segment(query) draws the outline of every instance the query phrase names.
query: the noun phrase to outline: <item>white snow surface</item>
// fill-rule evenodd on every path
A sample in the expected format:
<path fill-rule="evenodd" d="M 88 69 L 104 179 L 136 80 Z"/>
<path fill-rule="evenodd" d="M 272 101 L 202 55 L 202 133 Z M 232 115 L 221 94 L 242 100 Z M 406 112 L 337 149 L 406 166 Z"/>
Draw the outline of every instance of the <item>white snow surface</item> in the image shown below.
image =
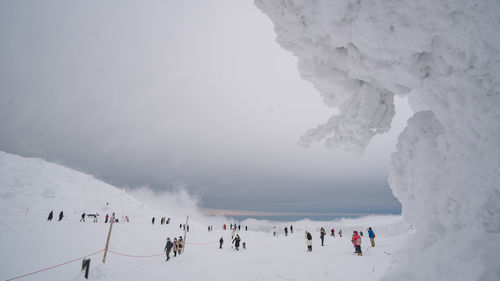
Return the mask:
<path fill-rule="evenodd" d="M 89 280 L 302 280 L 378 280 L 390 266 L 397 251 L 406 240 L 415 233 L 401 216 L 369 216 L 357 219 L 344 219 L 336 221 L 320 222 L 306 220 L 290 223 L 285 223 L 248 219 L 240 223 L 248 226 L 249 230 L 239 232 L 248 249 L 237 251 L 231 248 L 231 230 L 222 231 L 222 223 L 232 223 L 228 218 L 203 216 L 197 207 L 197 202 L 185 193 L 180 192 L 154 196 L 145 190 L 129 193 L 95 179 L 91 176 L 39 159 L 31 159 L 0 152 L 0 210 L 3 216 L 0 222 L 0 280 L 6 280 L 76 259 L 77 261 L 21 278 L 16 280 L 85 280 L 81 271 L 81 257 L 104 249 L 109 224 L 102 223 L 105 215 L 115 211 L 120 222 L 114 223 L 109 248 L 115 252 L 136 256 L 159 255 L 151 257 L 130 257 L 109 253 L 105 264 L 102 263 L 102 252 L 91 256 Z M 176 237 L 184 235 L 178 224 L 185 222 L 186 215 L 190 215 L 190 231 L 187 235 L 186 252 L 166 263 L 163 251 L 167 237 Z M 354 254 L 350 238 L 353 229 L 364 231 L 363 248 L 364 255 L 360 257 Z M 324 248 L 320 246 L 319 230 L 323 225 L 329 234 L 331 227 L 343 231 L 343 238 L 326 236 Z M 304 229 L 313 233 L 313 253 L 306 252 Z M 81 212 L 100 214 L 99 222 L 94 224 L 90 218 L 85 222 L 79 222 Z M 366 228 L 370 226 L 376 231 L 376 248 L 370 248 Z M 294 224 L 294 233 L 284 237 L 283 228 Z M 169 225 L 159 225 L 160 216 L 172 217 Z M 49 223 L 46 218 L 50 210 L 54 210 L 54 219 Z M 218 240 L 222 236 L 225 240 L 223 249 L 218 249 Z M 271 230 L 274 225 L 279 229 L 278 237 L 273 237 Z M 66 214 L 62 221 L 56 221 L 61 210 Z M 122 215 L 130 217 L 130 223 L 122 222 Z M 207 232 L 207 225 L 213 225 L 214 232 Z M 153 216 L 157 218 L 155 224 L 150 224 Z"/>
<path fill-rule="evenodd" d="M 328 146 L 363 152 L 373 135 L 388 131 L 394 112 L 393 95 L 407 95 L 415 112 L 398 141 L 397 150 L 392 156 L 389 179 L 393 192 L 402 204 L 404 217 L 419 230 L 409 247 L 402 251 L 397 265 L 385 276 L 383 280 L 500 280 L 500 149 L 500 0 L 442 0 L 365 1 L 353 0 L 290 0 L 274 1 L 256 0 L 255 4 L 274 22 L 278 44 L 298 57 L 298 68 L 303 78 L 312 82 L 321 94 L 327 106 L 338 108 L 338 113 L 325 123 L 307 132 L 302 138 L 303 144 L 325 139 Z"/>

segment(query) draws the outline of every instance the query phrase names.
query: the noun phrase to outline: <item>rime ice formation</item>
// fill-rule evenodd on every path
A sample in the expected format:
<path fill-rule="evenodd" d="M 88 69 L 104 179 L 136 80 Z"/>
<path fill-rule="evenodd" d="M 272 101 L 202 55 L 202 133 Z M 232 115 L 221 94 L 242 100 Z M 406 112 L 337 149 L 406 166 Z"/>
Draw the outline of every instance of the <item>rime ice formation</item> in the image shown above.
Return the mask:
<path fill-rule="evenodd" d="M 392 190 L 403 206 L 403 215 L 419 230 L 413 244 L 402 251 L 397 263 L 385 280 L 500 280 L 500 260 L 491 253 L 500 251 L 500 15 L 500 2 L 495 0 L 485 1 L 385 1 L 310 1 L 296 0 L 272 1 L 256 0 L 255 4 L 274 22 L 278 44 L 298 57 L 298 68 L 303 78 L 312 82 L 321 94 L 327 106 L 338 107 L 338 113 L 325 123 L 307 132 L 301 140 L 305 143 L 325 139 L 328 146 L 336 147 L 341 146 L 354 151 L 362 151 L 374 135 L 388 130 L 394 113 L 393 95 L 408 95 L 416 112 L 399 138 L 396 151 L 392 156 L 389 179 Z"/>

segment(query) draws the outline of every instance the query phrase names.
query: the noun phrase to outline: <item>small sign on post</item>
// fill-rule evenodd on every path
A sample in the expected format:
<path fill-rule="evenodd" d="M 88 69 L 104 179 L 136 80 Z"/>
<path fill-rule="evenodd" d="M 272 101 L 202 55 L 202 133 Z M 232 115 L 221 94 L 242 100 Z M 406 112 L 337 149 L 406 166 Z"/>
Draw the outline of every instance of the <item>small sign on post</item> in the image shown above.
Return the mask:
<path fill-rule="evenodd" d="M 85 278 L 88 279 L 89 270 L 90 266 L 90 263 L 91 259 L 84 258 L 82 261 L 82 266 L 81 271 L 85 270 Z"/>

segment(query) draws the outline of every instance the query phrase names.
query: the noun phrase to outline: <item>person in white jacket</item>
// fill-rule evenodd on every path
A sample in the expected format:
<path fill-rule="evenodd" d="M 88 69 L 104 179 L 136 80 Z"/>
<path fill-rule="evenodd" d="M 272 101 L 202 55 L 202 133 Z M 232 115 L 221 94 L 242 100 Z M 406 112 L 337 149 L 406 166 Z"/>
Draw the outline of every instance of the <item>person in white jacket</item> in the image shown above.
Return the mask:
<path fill-rule="evenodd" d="M 308 252 L 311 252 L 312 250 L 312 235 L 307 231 L 305 231 L 306 244 L 308 249 Z"/>

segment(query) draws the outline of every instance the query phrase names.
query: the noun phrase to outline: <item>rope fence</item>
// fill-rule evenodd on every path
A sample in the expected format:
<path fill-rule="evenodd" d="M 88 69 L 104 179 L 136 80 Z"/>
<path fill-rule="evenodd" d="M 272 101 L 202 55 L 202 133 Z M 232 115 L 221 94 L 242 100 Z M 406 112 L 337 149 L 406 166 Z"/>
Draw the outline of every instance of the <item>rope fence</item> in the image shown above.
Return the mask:
<path fill-rule="evenodd" d="M 40 269 L 36 271 L 18 276 L 8 279 L 5 281 L 9 281 L 23 278 L 32 275 L 46 271 L 52 269 L 68 264 L 78 261 L 84 258 L 92 256 L 105 251 L 104 250 L 104 249 L 73 259 L 65 262 L 52 266 Z M 108 252 L 118 255 L 133 258 L 148 258 L 161 256 L 166 254 L 163 252 L 158 254 L 146 255 L 137 255 L 122 253 L 114 250 L 108 249 Z M 194 245 L 213 245 L 218 243 L 219 242 L 204 243 L 200 243 L 188 242 L 185 244 Z"/>
<path fill-rule="evenodd" d="M 82 259 L 99 253 L 104 251 L 105 250 L 101 250 L 78 258 L 68 261 L 52 266 L 45 268 L 29 273 L 15 277 L 5 280 L 8 281 L 19 279 L 22 278 L 35 274 L 48 270 L 65 265 L 70 263 L 75 262 Z"/>
<path fill-rule="evenodd" d="M 159 254 L 147 255 L 134 255 L 121 253 L 113 250 L 108 249 L 108 252 L 118 255 L 123 256 L 134 258 L 146 258 L 155 257 L 163 255 L 165 255 L 165 253 L 163 252 Z"/>
<path fill-rule="evenodd" d="M 198 243 L 186 242 L 186 244 L 191 245 L 212 245 L 220 243 L 218 242 L 202 243 Z"/>

